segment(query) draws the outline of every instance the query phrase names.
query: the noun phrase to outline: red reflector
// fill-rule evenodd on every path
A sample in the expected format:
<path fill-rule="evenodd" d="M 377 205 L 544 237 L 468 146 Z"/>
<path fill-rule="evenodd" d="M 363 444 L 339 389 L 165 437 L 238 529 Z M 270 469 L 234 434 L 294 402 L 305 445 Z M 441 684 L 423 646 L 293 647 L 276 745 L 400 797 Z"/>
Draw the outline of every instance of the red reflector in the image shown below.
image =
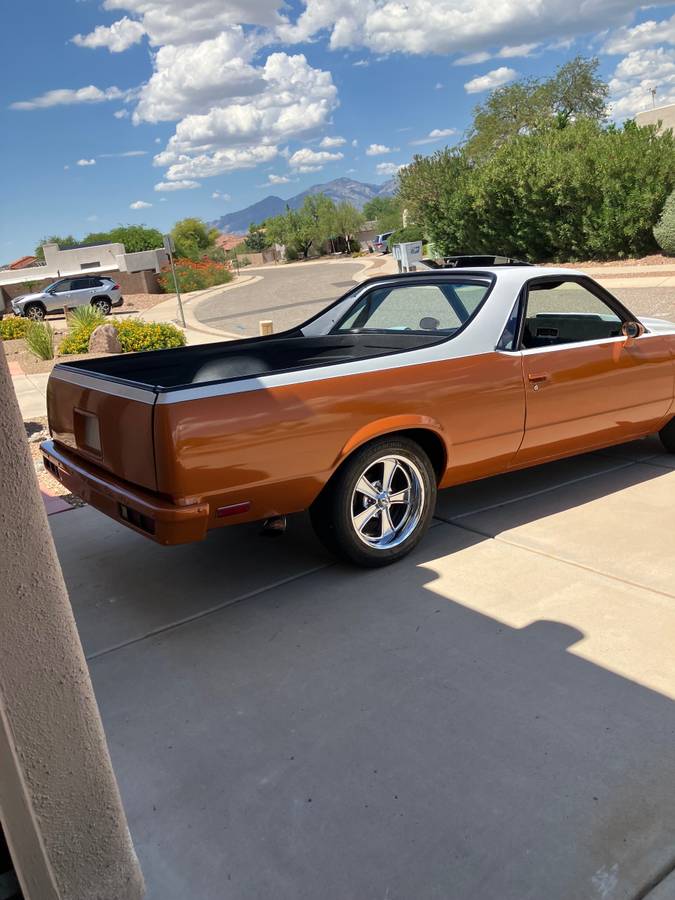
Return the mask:
<path fill-rule="evenodd" d="M 216 509 L 216 517 L 225 517 L 240 514 L 246 512 L 251 508 L 251 501 L 245 501 L 239 503 L 222 507 Z"/>
<path fill-rule="evenodd" d="M 118 290 L 120 289 L 120 285 L 115 283 L 112 288 L 114 290 Z"/>

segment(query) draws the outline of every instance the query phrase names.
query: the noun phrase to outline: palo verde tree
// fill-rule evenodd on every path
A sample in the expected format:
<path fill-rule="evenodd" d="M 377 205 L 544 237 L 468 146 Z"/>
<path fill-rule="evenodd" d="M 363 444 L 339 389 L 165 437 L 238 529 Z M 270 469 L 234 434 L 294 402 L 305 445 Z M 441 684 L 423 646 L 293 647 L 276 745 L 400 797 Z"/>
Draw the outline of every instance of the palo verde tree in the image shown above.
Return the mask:
<path fill-rule="evenodd" d="M 215 249 L 215 242 L 219 235 L 218 229 L 208 227 L 201 219 L 192 217 L 181 220 L 174 225 L 171 232 L 176 248 L 176 253 L 178 257 L 196 260 L 208 255 Z"/>

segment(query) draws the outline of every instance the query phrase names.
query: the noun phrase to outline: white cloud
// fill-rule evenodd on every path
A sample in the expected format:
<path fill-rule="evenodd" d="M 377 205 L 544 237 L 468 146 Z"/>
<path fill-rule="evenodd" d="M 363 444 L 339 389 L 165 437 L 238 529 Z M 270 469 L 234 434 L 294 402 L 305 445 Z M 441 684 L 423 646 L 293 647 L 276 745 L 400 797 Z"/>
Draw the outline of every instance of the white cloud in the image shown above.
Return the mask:
<path fill-rule="evenodd" d="M 218 191 L 214 191 L 212 194 L 212 199 L 215 199 L 227 202 L 231 200 L 231 196 L 226 193 Z"/>
<path fill-rule="evenodd" d="M 268 185 L 276 185 L 288 183 L 292 180 L 288 176 L 272 174 L 268 175 Z"/>
<path fill-rule="evenodd" d="M 392 177 L 401 169 L 404 168 L 404 165 L 387 162 L 382 162 L 376 165 L 376 171 L 378 175 L 382 175 Z"/>
<path fill-rule="evenodd" d="M 624 26 L 611 33 L 602 48 L 602 53 L 613 54 L 627 54 L 636 50 L 656 45 L 675 44 L 675 14 L 669 19 L 660 22 L 649 20 L 630 28 Z"/>
<path fill-rule="evenodd" d="M 104 0 L 103 7 L 107 10 L 123 10 L 139 17 L 152 45 L 193 43 L 214 37 L 227 27 L 235 24 L 273 26 L 283 21 L 277 10 L 283 4 L 277 0 L 192 0 L 187 10 L 184 0 Z"/>
<path fill-rule="evenodd" d="M 124 119 L 129 118 L 130 114 L 127 109 L 121 108 L 123 109 L 118 110 L 113 113 L 114 117 L 118 119 Z"/>
<path fill-rule="evenodd" d="M 360 59 L 353 62 L 353 66 L 356 67 L 368 67 L 370 63 L 367 59 Z"/>
<path fill-rule="evenodd" d="M 107 153 L 99 154 L 97 158 L 125 158 L 138 157 L 147 155 L 148 151 L 142 150 L 131 150 L 123 152 L 115 153 Z"/>
<path fill-rule="evenodd" d="M 358 141 L 357 139 L 353 139 L 351 142 L 351 146 L 355 149 L 358 145 Z"/>
<path fill-rule="evenodd" d="M 436 89 L 434 90 L 439 90 L 443 88 L 444 87 L 443 83 L 439 82 L 437 82 L 434 87 Z"/>
<path fill-rule="evenodd" d="M 214 38 L 186 46 L 167 45 L 160 47 L 154 58 L 154 72 L 141 91 L 138 105 L 134 112 L 134 122 L 146 122 L 175 121 L 187 115 L 207 113 L 215 106 L 219 106 L 261 93 L 266 87 L 263 70 L 250 64 L 256 47 L 245 35 L 242 27 L 230 27 Z"/>
<path fill-rule="evenodd" d="M 169 183 L 224 174 L 241 168 L 254 168 L 260 164 L 270 162 L 278 155 L 277 147 L 254 146 L 239 148 L 226 148 L 194 155 L 175 153 L 171 150 L 167 150 L 155 156 L 155 165 L 168 165 L 167 175 Z"/>
<path fill-rule="evenodd" d="M 327 163 L 340 160 L 344 155 L 340 152 L 316 151 L 307 148 L 303 148 L 293 153 L 289 160 L 289 166 L 300 173 L 318 171 Z"/>
<path fill-rule="evenodd" d="M 154 190 L 157 192 L 162 192 L 195 189 L 201 186 L 199 182 L 192 180 L 177 180 L 175 181 L 155 183 Z"/>
<path fill-rule="evenodd" d="M 32 110 L 57 106 L 87 103 L 95 103 L 126 98 L 129 92 L 121 90 L 114 86 L 103 90 L 93 85 L 76 89 L 56 89 L 48 91 L 41 95 L 26 101 L 17 101 L 10 104 L 10 109 L 21 110 Z"/>
<path fill-rule="evenodd" d="M 372 156 L 389 154 L 390 153 L 395 152 L 400 148 L 392 148 L 382 144 L 372 143 L 367 148 L 365 152 L 367 156 Z"/>
<path fill-rule="evenodd" d="M 161 138 L 157 137 L 154 140 L 155 144 L 161 144 Z"/>
<path fill-rule="evenodd" d="M 152 207 L 151 203 L 142 200 L 138 200 L 131 203 L 129 208 L 133 210 L 137 210 L 144 209 Z"/>
<path fill-rule="evenodd" d="M 510 68 L 503 66 L 489 72 L 484 75 L 476 77 L 465 83 L 464 87 L 467 93 L 477 93 L 492 90 L 505 84 L 517 77 L 517 72 Z"/>
<path fill-rule="evenodd" d="M 99 220 L 99 216 L 96 214 L 92 214 L 88 216 L 87 217 L 87 221 L 91 222 L 95 222 Z"/>
<path fill-rule="evenodd" d="M 320 142 L 319 146 L 326 149 L 343 146 L 346 143 L 346 139 L 342 137 L 338 136 L 325 136 Z"/>
<path fill-rule="evenodd" d="M 632 51 L 619 62 L 609 83 L 610 93 L 610 107 L 613 118 L 622 119 L 629 117 L 652 106 L 651 88 L 657 88 L 656 103 L 660 106 L 675 102 L 675 49 L 660 47 L 656 49 L 643 49 Z"/>
<path fill-rule="evenodd" d="M 486 51 L 479 51 L 465 55 L 464 55 L 456 59 L 453 63 L 454 66 L 473 65 L 480 64 L 487 61 L 491 58 L 491 54 Z"/>
<path fill-rule="evenodd" d="M 85 35 L 77 34 L 72 38 L 72 42 L 81 47 L 94 48 L 106 47 L 112 53 L 122 52 L 140 41 L 145 33 L 145 29 L 141 23 L 124 16 L 123 18 L 113 23 L 109 26 L 99 25 L 90 33 Z"/>
<path fill-rule="evenodd" d="M 433 143 L 441 140 L 457 133 L 456 129 L 452 128 L 447 128 L 443 129 L 434 129 L 430 131 L 426 137 L 420 139 L 414 140 L 409 143 L 412 145 L 421 145 Z"/>
<path fill-rule="evenodd" d="M 64 170 L 69 170 L 70 168 L 71 167 L 67 164 L 63 166 Z"/>
<path fill-rule="evenodd" d="M 497 54 L 497 58 L 506 58 L 529 57 L 535 49 L 539 46 L 538 43 L 527 43 L 513 46 L 504 46 Z"/>
<path fill-rule="evenodd" d="M 276 30 L 282 40 L 294 42 L 311 39 L 321 32 L 327 32 L 331 49 L 351 49 L 366 47 L 378 54 L 401 52 L 413 54 L 473 54 L 511 45 L 515 34 L 523 44 L 569 38 L 606 29 L 608 21 L 621 25 L 640 7 L 636 0 L 599 0 L 578 4 L 562 0 L 533 3 L 522 0 L 504 0 L 500 3 L 489 0 L 356 0 L 305 0 L 305 9 L 296 22 L 282 25 Z"/>
<path fill-rule="evenodd" d="M 82 167 L 94 166 L 96 164 L 96 160 L 93 158 L 89 159 L 83 158 L 77 161 L 76 165 Z"/>

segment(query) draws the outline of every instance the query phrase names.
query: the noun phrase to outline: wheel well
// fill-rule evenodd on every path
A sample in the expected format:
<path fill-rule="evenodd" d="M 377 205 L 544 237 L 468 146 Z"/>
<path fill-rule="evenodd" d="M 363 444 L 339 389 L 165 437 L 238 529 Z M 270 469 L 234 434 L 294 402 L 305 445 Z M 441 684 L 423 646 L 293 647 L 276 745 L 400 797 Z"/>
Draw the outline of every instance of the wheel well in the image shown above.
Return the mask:
<path fill-rule="evenodd" d="M 42 309 L 46 311 L 46 309 L 45 305 L 42 301 L 38 300 L 32 300 L 25 305 L 24 309 L 27 309 L 33 306 L 37 306 L 42 308 Z"/>
<path fill-rule="evenodd" d="M 439 482 L 444 474 L 447 467 L 447 453 L 445 445 L 441 437 L 435 432 L 428 429 L 421 428 L 419 429 L 410 429 L 393 432 L 390 436 L 400 435 L 405 436 L 414 441 L 423 449 L 429 458 Z"/>
<path fill-rule="evenodd" d="M 95 301 L 100 300 L 105 300 L 110 303 L 111 301 L 108 295 L 97 295 L 93 297 L 92 297 L 90 302 L 92 305 Z"/>

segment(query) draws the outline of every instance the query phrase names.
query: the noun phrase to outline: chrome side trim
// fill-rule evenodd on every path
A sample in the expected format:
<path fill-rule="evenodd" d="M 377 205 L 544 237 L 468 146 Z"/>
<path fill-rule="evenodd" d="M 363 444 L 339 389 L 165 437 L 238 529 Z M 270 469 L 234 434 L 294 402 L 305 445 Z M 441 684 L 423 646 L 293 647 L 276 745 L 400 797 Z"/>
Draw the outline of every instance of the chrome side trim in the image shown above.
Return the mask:
<path fill-rule="evenodd" d="M 54 368 L 50 378 L 76 385 L 85 389 L 94 390 L 118 397 L 134 400 L 150 405 L 154 405 L 157 396 L 153 390 L 146 390 L 128 385 L 118 381 L 110 381 L 104 377 L 98 377 L 69 371 L 62 369 Z"/>

